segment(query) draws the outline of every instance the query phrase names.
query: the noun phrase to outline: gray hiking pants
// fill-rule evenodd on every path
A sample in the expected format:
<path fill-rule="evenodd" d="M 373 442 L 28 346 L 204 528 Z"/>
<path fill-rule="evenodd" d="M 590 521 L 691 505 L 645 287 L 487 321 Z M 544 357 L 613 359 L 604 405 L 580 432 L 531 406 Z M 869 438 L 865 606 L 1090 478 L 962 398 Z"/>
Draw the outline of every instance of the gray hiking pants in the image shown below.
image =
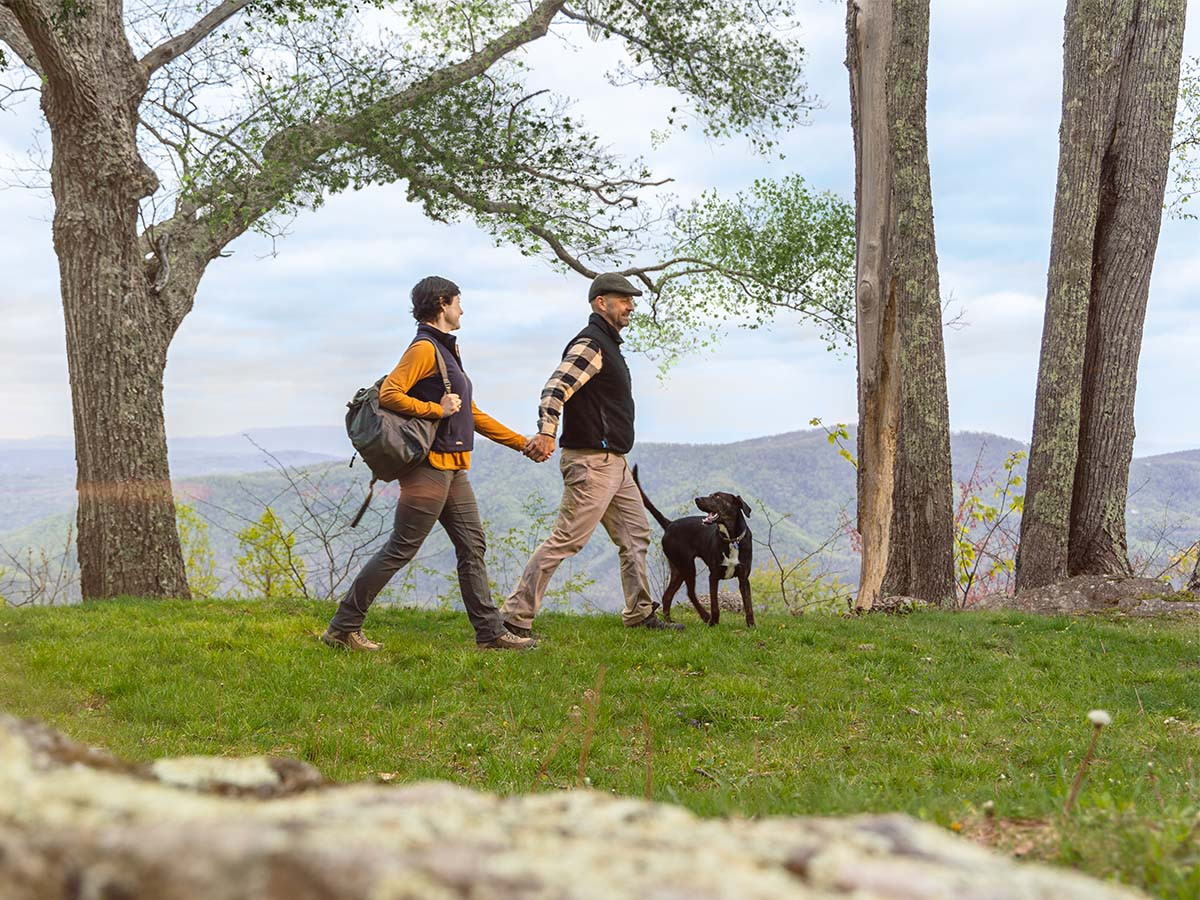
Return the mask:
<path fill-rule="evenodd" d="M 491 641 L 505 632 L 502 617 L 491 599 L 485 563 L 485 538 L 476 500 L 465 470 L 442 471 L 425 462 L 400 479 L 401 494 L 396 510 L 393 531 L 388 541 L 363 567 L 340 604 L 330 624 L 331 629 L 353 633 L 361 628 L 370 605 L 394 574 L 413 559 L 436 522 L 440 522 L 453 543 L 457 560 L 457 571 L 462 599 L 479 643 Z"/>

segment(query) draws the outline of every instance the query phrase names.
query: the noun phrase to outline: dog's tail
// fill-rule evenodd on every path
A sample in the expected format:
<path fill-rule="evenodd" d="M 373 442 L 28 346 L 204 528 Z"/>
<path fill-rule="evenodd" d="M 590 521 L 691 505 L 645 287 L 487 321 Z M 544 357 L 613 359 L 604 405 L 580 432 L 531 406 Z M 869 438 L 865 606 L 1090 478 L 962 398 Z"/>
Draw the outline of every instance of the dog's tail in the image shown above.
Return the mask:
<path fill-rule="evenodd" d="M 672 520 L 667 519 L 653 504 L 647 496 L 641 486 L 638 477 L 638 468 L 636 464 L 632 467 L 632 476 L 638 488 L 641 495 L 644 506 L 658 522 L 662 528 L 666 529 L 670 525 Z"/>

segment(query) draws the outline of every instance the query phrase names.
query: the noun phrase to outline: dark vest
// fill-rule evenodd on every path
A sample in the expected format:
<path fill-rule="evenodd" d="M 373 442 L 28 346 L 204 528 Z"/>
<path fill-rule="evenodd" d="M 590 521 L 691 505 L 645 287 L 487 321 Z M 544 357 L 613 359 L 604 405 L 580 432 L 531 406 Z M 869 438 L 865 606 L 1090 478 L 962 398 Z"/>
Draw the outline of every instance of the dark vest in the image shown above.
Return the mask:
<path fill-rule="evenodd" d="M 588 324 L 568 345 L 563 355 L 580 339 L 587 338 L 595 342 L 602 352 L 601 370 L 570 397 L 564 407 L 560 446 L 570 449 L 602 449 L 624 454 L 632 449 L 634 442 L 634 405 L 630 373 L 619 347 L 622 340 L 616 330 L 597 313 L 592 313 Z"/>
<path fill-rule="evenodd" d="M 434 344 L 435 352 L 440 354 L 445 364 L 452 391 L 460 396 L 462 403 L 460 410 L 452 416 L 441 420 L 431 449 L 435 452 L 465 452 L 473 450 L 474 423 L 472 409 L 472 384 L 465 372 L 459 358 L 455 338 L 423 322 L 418 328 L 414 342 L 427 339 Z M 418 381 L 408 392 L 411 397 L 428 402 L 439 403 L 445 391 L 440 372 L 434 374 Z"/>

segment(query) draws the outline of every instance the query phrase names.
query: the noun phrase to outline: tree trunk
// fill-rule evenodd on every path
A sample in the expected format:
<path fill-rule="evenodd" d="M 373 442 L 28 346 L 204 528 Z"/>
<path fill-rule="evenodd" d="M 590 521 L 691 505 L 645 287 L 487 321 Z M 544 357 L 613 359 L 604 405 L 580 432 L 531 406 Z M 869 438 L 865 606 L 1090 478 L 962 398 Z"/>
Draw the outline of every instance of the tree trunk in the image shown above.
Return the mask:
<path fill-rule="evenodd" d="M 1135 433 L 1134 416 L 1137 371 L 1152 270 L 1158 240 L 1172 141 L 1184 28 L 1185 0 L 1161 0 L 1140 4 L 1125 54 L 1111 142 L 1102 163 L 1086 353 L 1083 372 L 1079 455 L 1074 485 L 1069 538 L 1068 574 L 1133 574 L 1128 558 L 1125 513 Z"/>
<path fill-rule="evenodd" d="M 879 600 L 886 571 L 892 512 L 899 412 L 898 312 L 890 268 L 889 239 L 891 169 L 886 84 L 892 12 L 890 0 L 849 0 L 847 22 L 847 63 L 850 73 L 851 115 L 855 149 L 856 251 L 856 314 L 859 412 L 857 488 L 859 534 L 863 543 L 859 594 L 854 608 L 866 612 Z"/>
<path fill-rule="evenodd" d="M 1198 555 L 1196 564 L 1194 567 L 1193 572 L 1187 586 L 1186 590 L 1194 594 L 1200 595 L 1200 555 Z"/>
<path fill-rule="evenodd" d="M 162 399 L 162 382 L 167 350 L 175 325 L 147 275 L 138 230 L 139 201 L 153 192 L 158 182 L 139 155 L 136 143 L 137 112 L 147 79 L 126 41 L 119 3 L 94 3 L 60 35 L 47 31 L 41 51 L 47 75 L 41 102 L 53 137 L 51 184 L 56 207 L 52 231 L 59 265 L 73 406 L 79 504 L 77 539 L 84 599 L 122 595 L 188 597 L 168 466 Z"/>
<path fill-rule="evenodd" d="M 1149 279 L 1158 232 L 1178 77 L 1185 0 L 1069 0 L 1065 21 L 1063 102 L 1059 166 L 1045 315 L 1026 496 L 1016 570 L 1018 590 L 1040 586 L 1076 574 L 1128 574 L 1124 521 L 1129 462 L 1132 456 L 1134 388 Z"/>
<path fill-rule="evenodd" d="M 926 129 L 926 111 L 929 22 L 929 0 L 895 0 L 894 25 L 888 74 L 893 180 L 892 228 L 893 276 L 900 307 L 901 403 L 897 467 L 885 593 L 918 597 L 940 606 L 954 597 L 953 526 L 953 497 L 944 344 Z"/>
<path fill-rule="evenodd" d="M 1066 575 L 1071 495 L 1079 443 L 1080 397 L 1100 174 L 1115 80 L 1107 76 L 1127 12 L 1117 14 L 1105 0 L 1069 0 L 1065 23 L 1062 119 L 1060 130 L 1060 156 L 1033 431 L 1016 571 L 1018 588 L 1034 587 L 1062 579 Z M 1132 7 L 1132 0 L 1120 0 L 1118 7 Z"/>
<path fill-rule="evenodd" d="M 948 411 L 925 121 L 929 0 L 849 0 L 847 26 L 852 118 L 856 157 L 857 286 L 859 406 L 858 523 L 863 542 L 862 575 L 856 609 L 869 610 L 882 594 L 901 593 L 941 603 L 953 596 L 952 511 Z"/>

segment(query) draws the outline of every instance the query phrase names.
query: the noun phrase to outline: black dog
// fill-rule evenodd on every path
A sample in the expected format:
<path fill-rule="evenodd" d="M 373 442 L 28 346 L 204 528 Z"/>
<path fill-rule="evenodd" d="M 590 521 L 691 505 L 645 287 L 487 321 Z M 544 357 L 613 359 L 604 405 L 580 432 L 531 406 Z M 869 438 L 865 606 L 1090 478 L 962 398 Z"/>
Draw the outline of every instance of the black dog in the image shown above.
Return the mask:
<path fill-rule="evenodd" d="M 673 597 L 682 583 L 686 584 L 689 598 L 703 621 L 714 627 L 719 621 L 718 585 L 720 580 L 737 577 L 747 625 L 755 626 L 749 579 L 752 562 L 752 536 L 745 518 L 752 510 L 740 496 L 724 492 L 718 492 L 695 499 L 696 506 L 708 515 L 686 517 L 671 521 L 658 511 L 643 491 L 634 465 L 632 474 L 646 508 L 663 528 L 662 546 L 670 566 L 670 578 L 662 598 L 663 615 L 669 622 Z M 707 613 L 697 599 L 695 587 L 697 557 L 701 559 L 709 569 L 710 609 Z"/>

